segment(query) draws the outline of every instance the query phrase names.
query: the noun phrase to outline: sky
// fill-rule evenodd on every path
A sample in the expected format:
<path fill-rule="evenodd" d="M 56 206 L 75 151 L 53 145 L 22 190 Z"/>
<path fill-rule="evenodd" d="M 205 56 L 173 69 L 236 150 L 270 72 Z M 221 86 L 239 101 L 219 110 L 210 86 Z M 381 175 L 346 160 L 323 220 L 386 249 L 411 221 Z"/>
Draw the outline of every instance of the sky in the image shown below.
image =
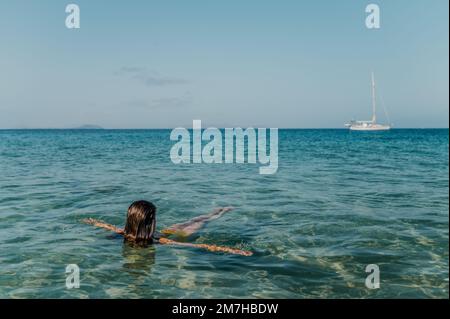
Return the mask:
<path fill-rule="evenodd" d="M 352 119 L 364 120 L 371 118 L 370 73 L 374 71 L 379 94 L 395 127 L 448 127 L 449 115 L 449 5 L 447 0 L 344 0 L 340 1 L 328 0 L 245 0 L 150 0 L 146 1 L 90 0 L 0 0 L 0 128 L 70 128 L 92 123 L 107 128 L 157 128 L 190 127 L 194 119 L 200 119 L 205 126 L 230 127 L 339 128 Z M 381 29 L 367 29 L 365 7 L 371 3 L 379 4 L 381 11 Z M 68 29 L 65 25 L 66 15 L 65 8 L 70 2 L 80 6 L 81 29 Z M 378 116 L 381 123 L 387 121 L 381 104 Z"/>

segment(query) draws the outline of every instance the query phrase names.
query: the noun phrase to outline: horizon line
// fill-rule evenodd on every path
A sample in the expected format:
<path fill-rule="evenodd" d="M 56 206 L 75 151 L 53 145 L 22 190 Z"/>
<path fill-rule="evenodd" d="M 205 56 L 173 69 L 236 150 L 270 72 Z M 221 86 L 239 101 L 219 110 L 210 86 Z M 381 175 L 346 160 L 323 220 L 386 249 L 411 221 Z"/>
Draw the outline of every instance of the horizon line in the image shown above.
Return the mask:
<path fill-rule="evenodd" d="M 0 128 L 1 131 L 12 130 L 71 130 L 90 131 L 113 130 L 172 130 L 177 128 L 181 128 L 181 126 L 177 127 L 153 128 L 152 127 L 146 128 L 105 128 L 101 127 L 97 128 L 82 128 L 78 127 L 72 128 L 12 128 Z M 266 129 L 274 128 L 284 130 L 350 130 L 345 127 L 272 127 L 268 126 L 262 128 L 268 128 Z M 390 130 L 416 129 L 449 129 L 448 125 L 447 127 L 394 127 Z M 214 127 L 219 129 L 234 128 L 240 128 L 244 129 L 251 128 L 257 129 L 262 127 L 253 126 L 245 127 L 237 126 L 235 127 Z M 187 129 L 192 129 L 192 127 L 184 127 Z M 207 126 L 201 130 L 208 128 Z"/>

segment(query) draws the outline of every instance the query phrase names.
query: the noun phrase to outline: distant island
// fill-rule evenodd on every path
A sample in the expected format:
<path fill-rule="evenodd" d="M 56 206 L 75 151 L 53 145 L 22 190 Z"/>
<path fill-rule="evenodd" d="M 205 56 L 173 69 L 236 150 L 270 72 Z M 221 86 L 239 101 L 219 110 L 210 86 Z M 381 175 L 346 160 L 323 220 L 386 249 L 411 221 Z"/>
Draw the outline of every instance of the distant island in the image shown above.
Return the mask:
<path fill-rule="evenodd" d="M 104 129 L 101 126 L 88 124 L 89 125 L 83 125 L 79 127 L 74 128 L 76 129 L 88 129 L 86 130 L 91 129 Z"/>

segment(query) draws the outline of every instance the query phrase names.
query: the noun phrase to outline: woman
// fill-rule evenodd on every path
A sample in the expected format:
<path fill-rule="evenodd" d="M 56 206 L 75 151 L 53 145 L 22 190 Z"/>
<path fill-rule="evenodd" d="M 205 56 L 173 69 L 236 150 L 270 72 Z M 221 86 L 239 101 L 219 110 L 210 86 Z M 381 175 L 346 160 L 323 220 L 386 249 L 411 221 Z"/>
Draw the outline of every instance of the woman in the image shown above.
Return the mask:
<path fill-rule="evenodd" d="M 188 236 L 199 230 L 205 223 L 218 218 L 232 209 L 231 207 L 219 208 L 215 209 L 212 213 L 196 217 L 184 223 L 174 225 L 168 228 L 163 230 L 160 234 L 155 231 L 156 227 L 156 208 L 152 203 L 143 200 L 132 203 L 128 209 L 126 224 L 124 229 L 120 228 L 114 226 L 91 218 L 83 220 L 85 223 L 110 230 L 124 236 L 125 241 L 129 241 L 141 244 L 150 244 L 155 242 L 161 244 L 201 248 L 211 251 L 229 253 L 247 256 L 252 256 L 252 252 L 233 248 L 213 245 L 185 243 L 174 241 L 163 236 L 174 234 L 181 236 Z"/>

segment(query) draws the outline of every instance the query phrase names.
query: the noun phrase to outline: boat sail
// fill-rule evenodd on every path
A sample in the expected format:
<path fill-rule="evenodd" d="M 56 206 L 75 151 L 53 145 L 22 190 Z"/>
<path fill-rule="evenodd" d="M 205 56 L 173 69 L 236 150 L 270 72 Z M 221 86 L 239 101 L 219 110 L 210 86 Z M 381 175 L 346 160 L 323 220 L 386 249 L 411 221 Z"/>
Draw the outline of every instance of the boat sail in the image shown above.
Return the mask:
<path fill-rule="evenodd" d="M 377 123 L 376 106 L 376 95 L 375 93 L 376 91 L 374 74 L 372 71 L 372 78 L 371 76 L 372 84 L 372 105 L 373 111 L 371 120 L 363 121 L 353 121 L 350 123 L 345 125 L 351 130 L 360 131 L 384 131 L 389 130 L 391 129 L 391 125 L 379 124 Z"/>

